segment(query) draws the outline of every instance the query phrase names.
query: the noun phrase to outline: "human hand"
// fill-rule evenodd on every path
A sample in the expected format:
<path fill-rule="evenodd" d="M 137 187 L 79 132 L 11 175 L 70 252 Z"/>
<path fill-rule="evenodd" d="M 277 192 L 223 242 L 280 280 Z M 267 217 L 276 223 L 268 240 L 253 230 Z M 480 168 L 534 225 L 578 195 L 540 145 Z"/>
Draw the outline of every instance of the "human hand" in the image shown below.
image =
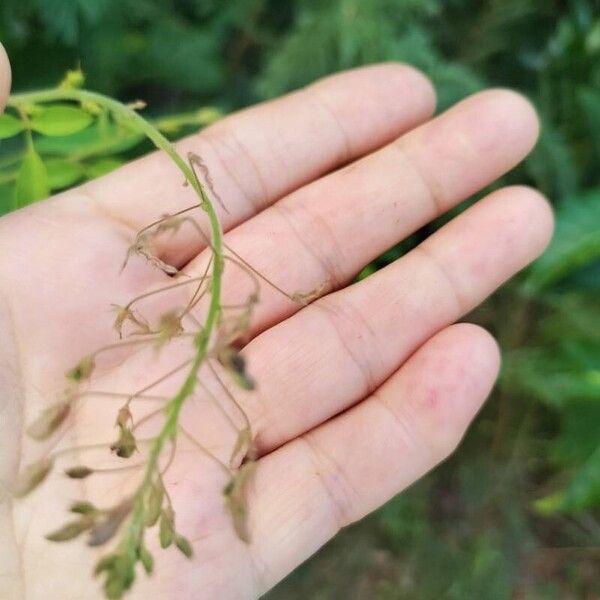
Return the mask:
<path fill-rule="evenodd" d="M 152 578 L 139 577 L 130 596 L 134 598 L 252 599 L 264 593 L 345 526 L 367 514 L 430 470 L 453 450 L 492 387 L 500 364 L 496 344 L 484 330 L 469 324 L 452 325 L 544 249 L 552 231 L 552 217 L 546 201 L 534 190 L 516 186 L 496 191 L 461 214 L 404 257 L 360 283 L 346 287 L 361 268 L 379 254 L 509 170 L 531 150 L 539 127 L 531 106 L 512 91 L 488 91 L 468 99 L 433 120 L 434 93 L 423 76 L 403 65 L 378 65 L 334 76 L 295 94 L 233 115 L 179 144 L 182 152 L 194 151 L 203 158 L 228 211 L 220 210 L 228 244 L 264 275 L 288 291 L 317 289 L 322 296 L 304 309 L 265 285 L 243 353 L 259 388 L 239 399 L 251 421 L 260 458 L 248 497 L 250 545 L 239 541 L 221 504 L 222 474 L 191 448 L 181 447 L 165 479 L 177 511 L 178 528 L 194 543 L 193 563 L 174 551 L 156 551 L 157 565 Z M 173 281 L 141 260 L 134 260 L 121 275 L 119 269 L 137 231 L 152 221 L 193 204 L 194 196 L 164 155 L 155 153 L 100 179 L 0 219 L 0 481 L 11 481 L 20 465 L 39 455 L 39 447 L 23 442 L 23 428 L 64 388 L 64 373 L 83 356 L 114 340 L 112 305 Z M 89 576 L 99 554 L 76 543 L 52 545 L 43 536 L 64 521 L 65 507 L 75 498 L 119 498 L 122 485 L 107 477 L 76 482 L 54 475 L 28 499 L 0 503 L 0 586 L 8 598 L 99 598 L 98 584 Z M 103 371 L 97 389 L 129 392 L 177 365 L 178 351 L 125 354 Z M 114 424 L 114 401 L 92 396 L 81 405 L 59 447 L 105 442 Z M 157 241 L 160 258 L 181 268 L 181 277 L 200 273 L 207 252 L 191 229 Z M 230 443 L 229 430 L 209 408 L 191 405 L 183 423 L 217 449 Z M 239 273 L 231 272 L 225 279 L 225 298 L 239 297 Z M 0 92 L 7 93 L 8 69 L 0 65 Z"/>

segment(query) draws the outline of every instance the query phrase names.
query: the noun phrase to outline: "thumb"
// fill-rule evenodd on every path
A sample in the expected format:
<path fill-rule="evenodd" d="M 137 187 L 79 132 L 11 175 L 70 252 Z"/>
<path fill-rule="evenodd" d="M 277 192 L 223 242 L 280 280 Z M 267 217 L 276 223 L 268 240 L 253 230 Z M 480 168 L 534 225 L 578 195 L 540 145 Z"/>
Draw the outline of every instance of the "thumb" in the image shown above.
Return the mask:
<path fill-rule="evenodd" d="M 5 50 L 0 42 L 0 113 L 3 110 L 10 91 L 11 81 L 11 73 L 9 60 Z"/>

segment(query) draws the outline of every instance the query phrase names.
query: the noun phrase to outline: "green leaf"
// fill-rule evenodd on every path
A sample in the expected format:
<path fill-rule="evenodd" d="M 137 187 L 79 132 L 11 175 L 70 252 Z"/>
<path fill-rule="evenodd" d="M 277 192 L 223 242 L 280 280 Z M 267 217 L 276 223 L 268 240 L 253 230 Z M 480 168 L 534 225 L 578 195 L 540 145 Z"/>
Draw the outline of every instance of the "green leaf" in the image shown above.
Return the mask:
<path fill-rule="evenodd" d="M 6 139 L 14 136 L 20 133 L 25 129 L 24 124 L 20 120 L 13 116 L 9 114 L 2 114 L 0 117 L 0 139 Z"/>
<path fill-rule="evenodd" d="M 88 166 L 85 171 L 85 176 L 89 179 L 94 179 L 110 172 L 118 168 L 124 164 L 124 161 L 108 157 L 106 158 L 101 158 Z"/>
<path fill-rule="evenodd" d="M 132 132 L 111 123 L 103 125 L 96 123 L 74 135 L 55 137 L 43 137 L 36 141 L 36 147 L 44 154 L 48 154 L 71 157 L 75 155 L 80 159 L 94 156 L 108 156 L 126 151 L 138 145 L 144 138 L 143 134 Z"/>
<path fill-rule="evenodd" d="M 55 190 L 63 189 L 71 186 L 84 177 L 84 168 L 77 163 L 60 159 L 50 159 L 45 162 L 48 173 L 50 189 Z"/>
<path fill-rule="evenodd" d="M 31 119 L 31 127 L 36 131 L 47 136 L 64 136 L 76 133 L 88 127 L 93 122 L 93 117 L 87 112 L 79 108 L 68 105 L 54 105 L 46 108 L 38 114 L 34 115 Z"/>
<path fill-rule="evenodd" d="M 550 514 L 558 512 L 565 512 L 574 513 L 600 506 L 600 445 L 597 448 L 573 477 L 565 489 L 554 494 L 544 497 L 536 502 L 536 507 L 542 514 Z"/>
<path fill-rule="evenodd" d="M 600 189 L 596 189 L 584 195 L 574 198 L 563 204 L 557 212 L 556 219 L 557 224 L 554 239 L 545 254 L 535 263 L 525 284 L 525 292 L 532 293 L 556 283 L 596 260 L 600 259 L 600 206 Z"/>
<path fill-rule="evenodd" d="M 17 208 L 22 207 L 41 199 L 45 198 L 50 195 L 50 187 L 48 173 L 44 162 L 33 148 L 27 151 L 18 174 L 15 189 L 15 204 Z"/>

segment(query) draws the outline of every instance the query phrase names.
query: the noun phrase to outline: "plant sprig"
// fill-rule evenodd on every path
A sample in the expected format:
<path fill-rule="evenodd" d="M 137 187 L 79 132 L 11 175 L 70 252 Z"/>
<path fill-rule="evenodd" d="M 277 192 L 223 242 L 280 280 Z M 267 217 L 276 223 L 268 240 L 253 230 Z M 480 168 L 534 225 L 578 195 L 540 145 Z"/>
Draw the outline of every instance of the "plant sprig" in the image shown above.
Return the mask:
<path fill-rule="evenodd" d="M 218 343 L 218 329 L 221 319 L 222 278 L 225 262 L 221 225 L 211 200 L 195 172 L 192 161 L 186 162 L 162 133 L 136 112 L 140 105 L 128 106 L 103 95 L 81 89 L 74 84 L 72 75 L 70 81 L 56 89 L 13 95 L 8 103 L 22 118 L 21 124 L 8 117 L 3 125 L 26 131 L 30 156 L 36 156 L 30 131 L 44 127 L 52 131 L 52 116 L 81 121 L 72 125 L 71 132 L 88 125 L 93 113 L 111 117 L 114 121 L 146 136 L 176 164 L 188 185 L 194 190 L 198 198 L 197 206 L 206 213 L 210 227 L 210 273 L 195 281 L 205 286 L 210 298 L 203 322 L 194 334 L 184 333 L 178 319 L 168 339 L 190 334 L 193 340 L 194 356 L 181 368 L 187 368 L 185 379 L 174 396 L 165 401 L 157 413 L 165 417 L 157 435 L 149 441 L 145 461 L 133 467 L 142 469 L 142 476 L 133 494 L 110 509 L 100 509 L 90 504 L 79 503 L 70 509 L 78 517 L 47 536 L 50 541 L 68 541 L 88 531 L 90 546 L 102 545 L 114 537 L 119 530 L 123 530 L 116 549 L 97 563 L 95 573 L 105 575 L 104 588 L 107 598 L 120 598 L 132 585 L 135 579 L 135 566 L 139 561 L 149 574 L 153 569 L 153 559 L 144 543 L 145 530 L 158 522 L 160 545 L 164 547 L 174 544 L 187 558 L 193 554 L 191 543 L 175 528 L 175 512 L 164 485 L 160 461 L 165 446 L 175 447 L 182 407 L 195 391 L 201 366 L 212 357 L 213 345 Z M 117 318 L 117 329 L 120 333 L 124 320 L 132 321 L 146 337 L 109 345 L 82 359 L 67 375 L 74 385 L 67 399 L 46 409 L 29 428 L 29 434 L 36 439 L 47 439 L 65 422 L 75 401 L 83 396 L 78 387 L 92 378 L 98 354 L 125 346 L 152 343 L 158 334 L 145 328 L 146 321 L 132 312 L 131 307 L 141 296 L 123 307 Z M 132 401 L 153 386 L 148 386 L 141 391 L 128 397 L 117 416 L 118 438 L 110 447 L 119 457 L 128 458 L 138 450 L 134 422 L 128 407 Z M 30 465 L 23 470 L 14 491 L 19 495 L 25 495 L 43 482 L 50 472 L 59 452 Z M 84 465 L 79 465 L 66 470 L 67 477 L 82 479 L 101 471 Z M 166 266 L 145 249 L 146 258 L 164 270 Z M 198 286 L 186 311 L 196 303 L 201 290 Z M 183 284 L 177 283 L 154 292 L 160 293 Z M 167 216 L 155 224 L 159 227 L 173 217 Z M 225 467 L 232 482 L 237 475 Z M 238 360 L 236 375 L 240 377 L 240 365 Z M 65 102 L 79 103 L 78 108 Z M 149 237 L 150 231 L 146 230 L 143 235 Z"/>

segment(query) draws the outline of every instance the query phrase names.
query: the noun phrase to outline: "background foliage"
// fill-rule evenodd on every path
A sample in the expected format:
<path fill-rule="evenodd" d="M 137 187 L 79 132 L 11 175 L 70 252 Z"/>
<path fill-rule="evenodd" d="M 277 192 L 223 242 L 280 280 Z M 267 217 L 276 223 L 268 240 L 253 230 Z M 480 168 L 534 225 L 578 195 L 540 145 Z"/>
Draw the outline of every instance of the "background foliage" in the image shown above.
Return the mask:
<path fill-rule="evenodd" d="M 437 84 L 440 110 L 474 91 L 490 85 L 511 86 L 525 92 L 538 106 L 544 132 L 534 154 L 503 181 L 533 184 L 549 195 L 557 211 L 557 233 L 551 248 L 532 268 L 501 290 L 471 317 L 498 336 L 504 351 L 504 370 L 496 391 L 456 456 L 366 521 L 350 528 L 270 594 L 271 600 L 303 598 L 406 599 L 600 598 L 600 1 L 594 0 L 251 0 L 1 0 L 0 36 L 12 59 L 16 91 L 53 85 L 80 63 L 88 77 L 88 87 L 123 98 L 146 98 L 162 130 L 174 136 L 212 121 L 221 113 L 288 91 L 336 70 L 381 60 L 407 61 L 423 69 Z M 148 148 L 115 123 L 97 123 L 71 135 L 44 130 L 44 115 L 34 115 L 38 124 L 34 137 L 35 159 L 6 119 L 0 126 L 0 213 L 108 171 Z M 402 254 L 438 226 L 436 222 L 368 266 L 362 277 Z"/>

